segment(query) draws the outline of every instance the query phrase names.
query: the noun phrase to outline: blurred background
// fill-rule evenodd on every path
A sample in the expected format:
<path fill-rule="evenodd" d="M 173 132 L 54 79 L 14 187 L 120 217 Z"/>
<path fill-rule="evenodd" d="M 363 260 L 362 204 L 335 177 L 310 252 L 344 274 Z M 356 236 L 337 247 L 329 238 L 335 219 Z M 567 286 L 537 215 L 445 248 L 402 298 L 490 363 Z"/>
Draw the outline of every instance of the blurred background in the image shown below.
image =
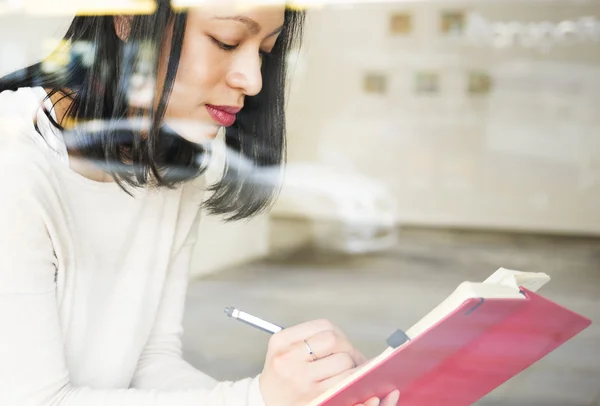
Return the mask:
<path fill-rule="evenodd" d="M 268 336 L 224 317 L 222 308 L 232 305 L 285 326 L 323 316 L 338 324 L 367 356 L 375 356 L 386 347 L 385 339 L 397 328 L 409 328 L 465 280 L 482 281 L 499 267 L 550 274 L 552 280 L 540 293 L 592 319 L 592 327 L 480 401 L 480 405 L 600 406 L 600 281 L 600 1 L 446 1 L 326 2 L 310 7 L 304 46 L 289 62 L 292 75 L 289 103 L 289 161 L 284 187 L 272 213 L 247 223 L 224 224 L 213 218 L 204 218 L 194 269 L 197 279 L 190 288 L 184 338 L 188 359 L 220 378 L 233 379 L 260 372 Z"/>
<path fill-rule="evenodd" d="M 482 281 L 500 267 L 531 272 L 546 272 L 553 279 L 540 293 L 592 319 L 593 326 L 480 401 L 481 405 L 600 406 L 600 228 L 600 1 L 552 0 L 394 1 L 374 2 L 322 1 L 310 3 L 304 47 L 289 58 L 291 79 L 288 106 L 288 164 L 281 194 L 272 212 L 249 221 L 229 223 L 208 215 L 201 221 L 184 323 L 184 351 L 189 362 L 219 379 L 236 379 L 260 372 L 269 336 L 226 318 L 222 309 L 233 305 L 283 326 L 325 316 L 337 324 L 366 356 L 375 356 L 386 347 L 385 339 L 398 328 L 408 329 L 464 281 Z M 0 4 L 1 62 L 30 51 L 20 46 L 10 47 L 11 19 L 1 15 L 18 1 L 2 0 Z M 41 11 L 37 27 L 53 18 Z M 50 37 L 43 43 L 53 47 L 58 39 Z M 40 46 L 39 38 L 31 37 L 32 47 Z M 208 176 L 219 176 L 217 167 Z"/>

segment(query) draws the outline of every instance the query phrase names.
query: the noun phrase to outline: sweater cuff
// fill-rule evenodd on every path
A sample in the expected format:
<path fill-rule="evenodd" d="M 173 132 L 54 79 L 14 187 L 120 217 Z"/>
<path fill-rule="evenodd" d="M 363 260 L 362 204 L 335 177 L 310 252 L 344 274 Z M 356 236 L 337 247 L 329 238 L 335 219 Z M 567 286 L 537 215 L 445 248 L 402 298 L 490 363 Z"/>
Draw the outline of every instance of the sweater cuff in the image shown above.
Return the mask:
<path fill-rule="evenodd" d="M 251 382 L 249 387 L 248 400 L 248 406 L 266 406 L 262 394 L 260 390 L 259 380 L 260 378 L 260 374 L 254 378 Z"/>

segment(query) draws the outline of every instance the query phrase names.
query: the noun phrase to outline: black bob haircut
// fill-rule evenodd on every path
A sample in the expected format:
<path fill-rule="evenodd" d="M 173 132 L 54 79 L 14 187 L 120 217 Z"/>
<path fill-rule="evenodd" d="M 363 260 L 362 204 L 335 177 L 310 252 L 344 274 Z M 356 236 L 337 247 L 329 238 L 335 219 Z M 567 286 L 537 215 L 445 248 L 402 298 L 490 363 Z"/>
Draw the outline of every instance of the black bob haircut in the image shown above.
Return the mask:
<path fill-rule="evenodd" d="M 67 127 L 52 120 L 53 124 L 63 132 L 68 145 L 76 145 L 76 154 L 105 168 L 125 191 L 125 185 L 136 187 L 152 186 L 173 188 L 182 182 L 194 179 L 205 172 L 207 159 L 210 155 L 210 147 L 187 141 L 162 124 L 179 63 L 187 20 L 187 11 L 177 12 L 171 8 L 169 0 L 159 0 L 154 14 L 133 16 L 129 41 L 123 42 L 116 35 L 113 16 L 76 16 L 63 40 L 68 44 L 84 43 L 92 46 L 92 62 L 85 58 L 72 58 L 66 66 L 51 72 L 44 71 L 42 62 L 0 78 L 0 91 L 39 86 L 50 90 L 48 97 L 58 94 L 72 101 L 65 117 L 73 126 Z M 265 170 L 277 175 L 285 160 L 286 151 L 285 118 L 284 112 L 287 68 L 286 59 L 290 50 L 300 42 L 304 23 L 304 11 L 285 9 L 284 27 L 271 54 L 262 60 L 263 88 L 257 96 L 245 97 L 245 104 L 234 125 L 226 129 L 225 142 L 228 153 L 251 164 L 242 166 L 226 163 L 221 179 L 208 188 L 213 193 L 203 204 L 211 214 L 224 215 L 226 220 L 244 219 L 260 213 L 269 207 L 277 193 L 279 178 L 265 182 L 260 173 Z M 151 75 L 158 71 L 161 45 L 165 43 L 170 33 L 171 37 L 167 71 L 162 92 L 153 96 L 156 100 L 145 114 L 147 127 L 135 127 L 128 125 L 144 114 L 141 110 L 132 110 L 127 97 L 133 75 L 144 63 L 150 66 Z"/>

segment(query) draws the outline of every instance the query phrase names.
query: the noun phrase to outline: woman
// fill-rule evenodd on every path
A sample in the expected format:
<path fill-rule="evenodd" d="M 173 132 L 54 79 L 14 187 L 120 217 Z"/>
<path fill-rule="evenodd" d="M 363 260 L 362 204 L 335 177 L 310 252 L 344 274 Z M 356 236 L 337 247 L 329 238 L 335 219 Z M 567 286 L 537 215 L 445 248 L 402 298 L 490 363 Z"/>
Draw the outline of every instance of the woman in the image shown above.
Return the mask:
<path fill-rule="evenodd" d="M 257 170 L 282 165 L 285 142 L 283 105 L 286 54 L 301 32 L 303 13 L 276 6 L 238 10 L 222 6 L 175 13 L 166 1 L 160 1 L 154 15 L 74 18 L 65 38 L 75 50 L 87 46 L 92 55 L 73 53 L 69 64 L 54 70 L 43 62 L 0 79 L 0 108 L 2 119 L 0 175 L 4 189 L 0 210 L 0 405 L 51 406 L 181 406 L 242 405 L 291 406 L 304 404 L 359 368 L 366 361 L 335 326 L 321 319 L 288 328 L 271 337 L 262 374 L 235 382 L 216 382 L 181 359 L 181 324 L 191 254 L 196 238 L 208 142 L 224 126 L 228 148 L 253 163 L 251 168 L 228 167 L 206 202 L 207 210 L 233 220 L 247 218 L 267 208 L 275 190 L 270 185 L 253 181 Z M 387 406 L 397 404 L 398 392 L 393 392 L 380 402 Z M 155 79 L 145 84 L 153 98 L 144 97 L 144 80 Z M 380 399 L 370 399 L 366 404 L 379 405 Z"/>

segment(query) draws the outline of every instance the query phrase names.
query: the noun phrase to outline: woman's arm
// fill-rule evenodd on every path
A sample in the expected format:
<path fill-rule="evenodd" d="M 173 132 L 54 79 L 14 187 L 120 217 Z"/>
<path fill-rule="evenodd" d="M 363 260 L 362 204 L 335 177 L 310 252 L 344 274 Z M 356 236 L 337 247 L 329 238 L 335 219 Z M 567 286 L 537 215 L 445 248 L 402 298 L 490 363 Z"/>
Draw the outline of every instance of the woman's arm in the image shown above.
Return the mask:
<path fill-rule="evenodd" d="M 196 389 L 182 389 L 170 391 L 151 388 L 148 380 L 144 388 L 114 389 L 96 389 L 71 385 L 65 360 L 55 293 L 53 247 L 44 222 L 42 206 L 46 200 L 43 190 L 48 187 L 45 177 L 28 170 L 19 160 L 26 159 L 23 155 L 1 153 L 0 158 L 0 240 L 0 404 L 10 406 L 211 406 L 263 405 L 256 378 L 233 382 L 222 382 Z"/>
<path fill-rule="evenodd" d="M 132 383 L 132 387 L 145 389 L 150 388 L 172 389 L 210 388 L 218 383 L 212 378 L 193 367 L 182 358 L 182 346 L 181 337 L 183 333 L 182 322 L 189 277 L 190 265 L 197 233 L 200 214 L 197 213 L 185 242 L 171 262 L 154 326 L 149 339 L 139 361 Z"/>

